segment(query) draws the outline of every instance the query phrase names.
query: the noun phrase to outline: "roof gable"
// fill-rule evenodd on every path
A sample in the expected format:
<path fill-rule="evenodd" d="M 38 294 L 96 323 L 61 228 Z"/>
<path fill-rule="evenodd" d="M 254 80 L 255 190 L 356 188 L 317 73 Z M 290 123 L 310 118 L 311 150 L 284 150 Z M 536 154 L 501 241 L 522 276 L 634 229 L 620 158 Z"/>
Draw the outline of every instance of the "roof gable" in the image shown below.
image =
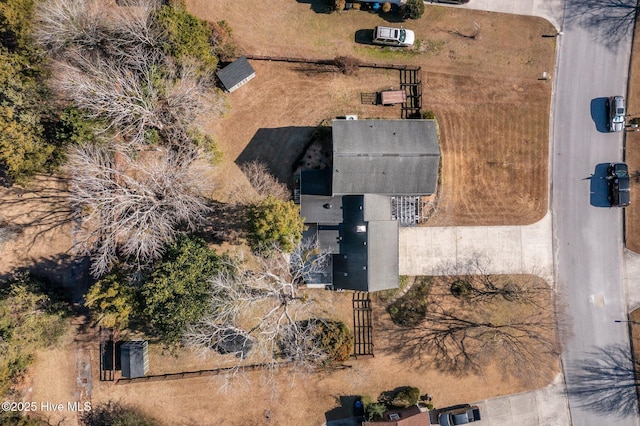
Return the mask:
<path fill-rule="evenodd" d="M 361 194 L 412 195 L 423 195 L 435 193 L 436 188 L 440 156 L 436 124 L 435 120 L 333 120 L 333 154 L 332 191 L 334 195 Z"/>

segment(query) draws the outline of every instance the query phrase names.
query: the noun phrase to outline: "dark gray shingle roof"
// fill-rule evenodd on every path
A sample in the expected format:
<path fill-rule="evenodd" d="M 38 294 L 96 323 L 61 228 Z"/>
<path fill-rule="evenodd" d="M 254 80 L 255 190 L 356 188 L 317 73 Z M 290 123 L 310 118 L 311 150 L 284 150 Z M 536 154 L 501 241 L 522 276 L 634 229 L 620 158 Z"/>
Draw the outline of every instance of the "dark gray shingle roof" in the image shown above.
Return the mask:
<path fill-rule="evenodd" d="M 332 191 L 334 195 L 349 194 L 427 195 L 435 192 L 437 183 L 440 154 L 436 124 L 434 120 L 333 120 L 333 160 Z"/>
<path fill-rule="evenodd" d="M 243 80 L 255 73 L 254 70 L 246 58 L 247 57 L 242 56 L 232 63 L 228 65 L 223 69 L 216 72 L 217 76 L 225 88 L 229 90 Z"/>

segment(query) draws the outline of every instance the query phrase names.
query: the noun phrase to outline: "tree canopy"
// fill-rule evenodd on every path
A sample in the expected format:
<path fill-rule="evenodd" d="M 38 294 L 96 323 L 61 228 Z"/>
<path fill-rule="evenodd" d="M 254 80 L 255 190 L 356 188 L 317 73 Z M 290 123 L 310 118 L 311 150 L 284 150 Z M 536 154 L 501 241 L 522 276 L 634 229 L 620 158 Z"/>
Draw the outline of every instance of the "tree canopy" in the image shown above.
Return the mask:
<path fill-rule="evenodd" d="M 85 305 L 91 309 L 97 323 L 105 327 L 114 327 L 119 330 L 127 328 L 129 324 L 129 319 L 133 316 L 136 305 L 136 292 L 135 288 L 123 281 L 122 276 L 118 273 L 113 273 L 106 276 L 94 284 L 90 289 L 85 298 Z"/>
<path fill-rule="evenodd" d="M 66 323 L 65 319 L 67 312 L 65 307 L 42 292 L 44 285 L 27 274 L 20 274 L 5 282 L 0 282 L 0 395 L 6 395 L 11 389 L 12 384 L 16 383 L 16 378 L 25 372 L 27 367 L 32 361 L 36 350 L 51 346 L 66 329 Z"/>
<path fill-rule="evenodd" d="M 170 55 L 175 58 L 180 63 L 189 58 L 194 58 L 198 60 L 200 64 L 200 72 L 204 74 L 214 72 L 219 61 L 213 52 L 213 47 L 210 42 L 211 30 L 206 22 L 190 14 L 183 7 L 174 7 L 164 5 L 156 12 L 155 17 L 161 29 L 164 36 L 162 47 L 166 54 Z"/>
<path fill-rule="evenodd" d="M 425 9 L 423 0 L 407 0 L 405 6 L 405 15 L 411 19 L 419 19 L 424 13 Z"/>
<path fill-rule="evenodd" d="M 177 343 L 190 323 L 195 323 L 211 312 L 212 307 L 210 301 L 211 286 L 209 279 L 225 268 L 228 261 L 226 257 L 217 255 L 213 250 L 209 249 L 204 240 L 197 238 L 183 237 L 169 247 L 165 255 L 159 263 L 155 266 L 154 271 L 142 286 L 142 300 L 144 304 L 144 314 L 154 331 L 169 345 Z"/>

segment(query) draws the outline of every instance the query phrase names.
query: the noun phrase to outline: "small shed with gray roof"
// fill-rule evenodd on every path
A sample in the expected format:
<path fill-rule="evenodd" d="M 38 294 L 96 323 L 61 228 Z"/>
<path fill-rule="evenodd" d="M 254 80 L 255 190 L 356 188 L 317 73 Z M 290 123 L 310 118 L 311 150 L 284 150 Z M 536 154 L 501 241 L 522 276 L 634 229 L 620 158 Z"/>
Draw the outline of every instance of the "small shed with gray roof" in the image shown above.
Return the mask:
<path fill-rule="evenodd" d="M 255 77 L 255 71 L 248 61 L 246 57 L 242 56 L 224 68 L 216 72 L 216 75 L 227 92 L 233 92 Z"/>
<path fill-rule="evenodd" d="M 121 356 L 121 372 L 123 377 L 128 378 L 133 378 L 142 377 L 149 371 L 148 342 L 145 340 L 136 340 L 134 341 L 128 341 L 122 344 L 120 348 Z"/>

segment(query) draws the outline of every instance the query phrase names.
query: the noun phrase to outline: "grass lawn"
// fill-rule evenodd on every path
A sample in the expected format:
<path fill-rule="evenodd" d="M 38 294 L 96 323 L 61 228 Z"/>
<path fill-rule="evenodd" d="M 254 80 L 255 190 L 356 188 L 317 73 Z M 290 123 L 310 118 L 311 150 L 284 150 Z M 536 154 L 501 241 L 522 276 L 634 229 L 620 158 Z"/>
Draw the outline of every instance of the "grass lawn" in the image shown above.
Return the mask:
<path fill-rule="evenodd" d="M 212 21 L 224 19 L 231 25 L 240 50 L 246 54 L 330 59 L 339 56 L 351 56 L 366 62 L 420 65 L 422 70 L 423 110 L 434 111 L 440 126 L 442 156 L 441 181 L 437 213 L 427 224 L 434 226 L 461 225 L 508 225 L 533 223 L 543 217 L 548 207 L 548 133 L 551 84 L 539 79 L 543 71 L 553 70 L 555 39 L 541 36 L 553 31 L 549 23 L 541 19 L 428 5 L 422 19 L 403 23 L 405 27 L 415 30 L 418 41 L 413 49 L 392 49 L 355 42 L 355 32 L 390 23 L 377 15 L 359 11 L 328 14 L 315 13 L 308 2 L 277 0 L 266 3 L 243 0 L 228 2 L 188 0 L 188 9 L 199 17 Z M 265 146 L 278 153 L 278 140 L 291 141 L 284 133 L 299 134 L 299 128 L 310 129 L 324 120 L 347 114 L 357 114 L 363 118 L 400 118 L 399 109 L 361 104 L 361 94 L 399 86 L 399 72 L 361 70 L 354 76 L 314 69 L 305 65 L 254 61 L 257 77 L 244 87 L 229 96 L 231 111 L 224 119 L 211 122 L 209 129 L 216 134 L 225 153 L 226 164 L 222 166 L 220 175 L 237 182 L 243 178 L 234 163 L 247 147 Z M 290 169 L 289 158 L 280 157 L 272 162 L 277 171 Z M 468 38 L 459 34 L 470 34 L 478 30 L 477 38 Z M 224 196 L 225 183 L 221 183 L 220 196 Z"/>

